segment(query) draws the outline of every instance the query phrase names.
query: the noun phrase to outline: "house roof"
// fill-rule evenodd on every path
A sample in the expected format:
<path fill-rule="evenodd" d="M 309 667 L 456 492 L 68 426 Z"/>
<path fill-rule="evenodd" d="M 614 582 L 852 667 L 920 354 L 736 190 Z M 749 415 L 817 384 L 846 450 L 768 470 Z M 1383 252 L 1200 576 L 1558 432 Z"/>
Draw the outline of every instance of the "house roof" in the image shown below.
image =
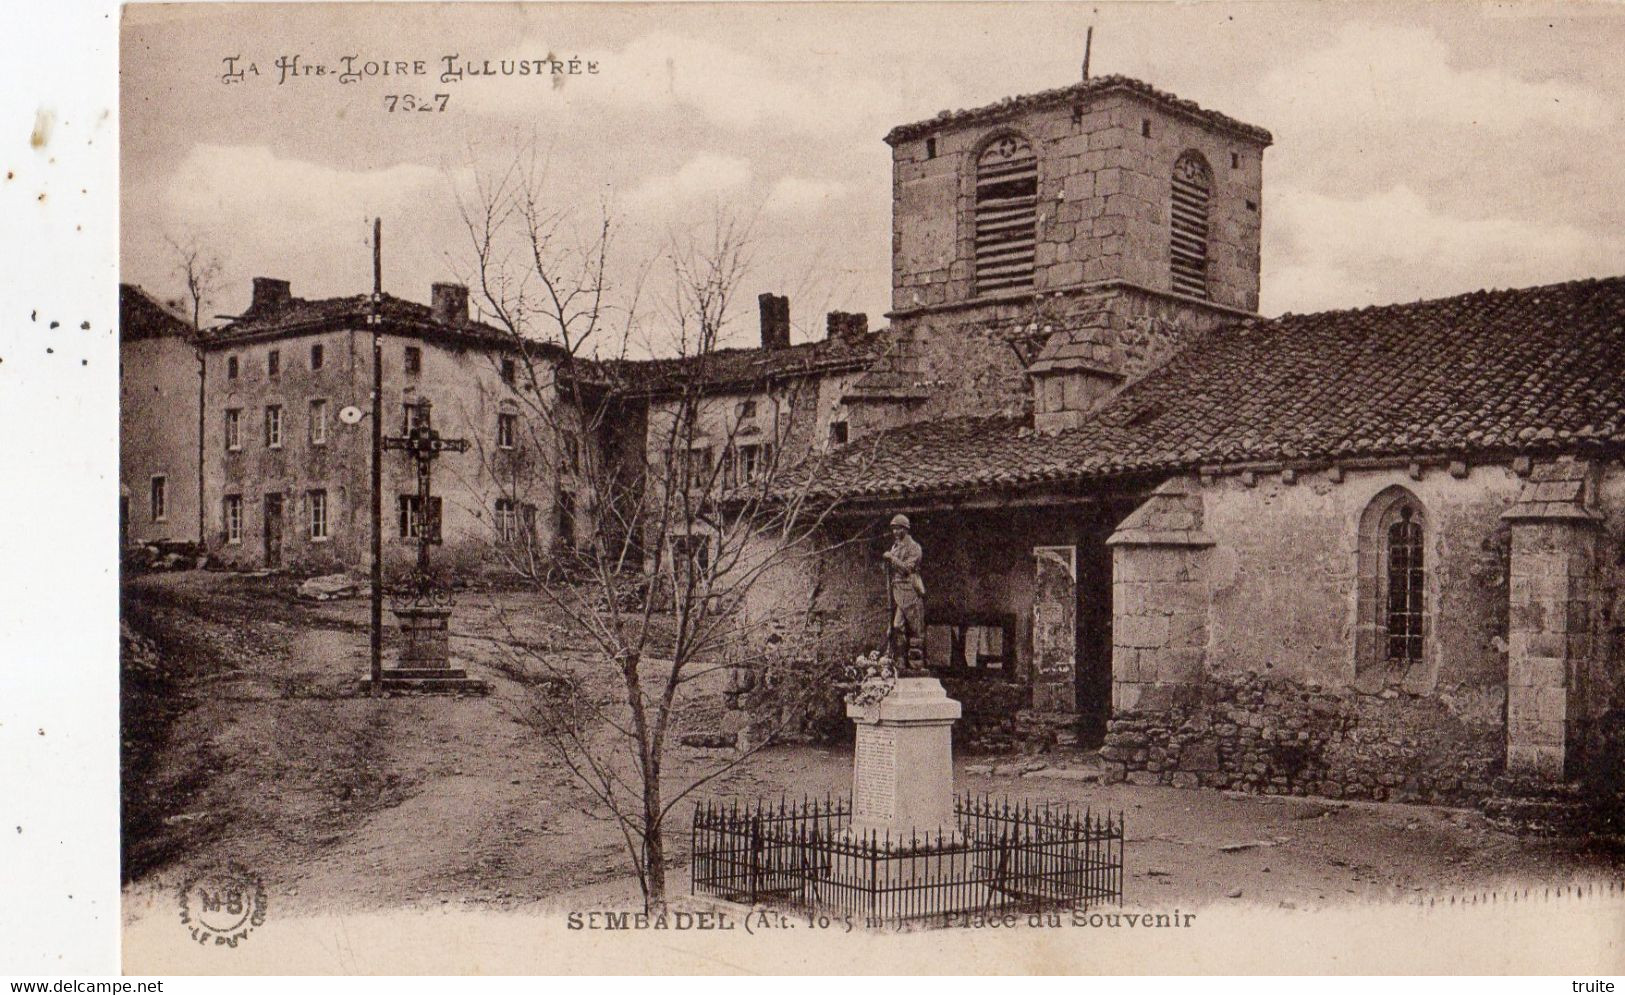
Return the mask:
<path fill-rule="evenodd" d="M 778 348 L 727 348 L 689 357 L 604 361 L 593 364 L 594 377 L 613 389 L 629 395 L 654 396 L 671 394 L 697 385 L 708 391 L 724 391 L 731 388 L 751 389 L 770 381 L 793 377 L 862 369 L 875 359 L 882 333 L 876 332 L 849 339 L 835 337 Z"/>
<path fill-rule="evenodd" d="M 969 418 L 906 426 L 854 444 L 819 466 L 819 490 L 830 495 L 898 496 L 1018 487 L 1146 472 L 1166 473 L 1209 466 L 1390 457 L 1619 451 L 1625 448 L 1625 276 L 1514 290 L 1486 291 L 1415 303 L 1238 321 L 1211 332 L 1120 393 L 1083 425 L 1051 435 L 1036 434 L 1025 419 Z"/>
<path fill-rule="evenodd" d="M 1267 146 L 1274 142 L 1270 131 L 1202 107 L 1137 79 L 1118 75 L 1108 75 L 1092 78 L 1064 87 L 1004 99 L 995 103 L 975 108 L 940 112 L 933 118 L 895 127 L 885 138 L 891 145 L 949 127 L 994 121 L 1029 110 L 1073 103 L 1081 98 L 1116 92 L 1132 93 L 1149 100 L 1170 112 L 1193 118 L 1214 127 Z"/>
<path fill-rule="evenodd" d="M 861 368 L 873 359 L 879 332 L 852 339 L 833 338 L 776 349 L 721 349 L 699 356 L 660 359 L 599 361 L 579 356 L 573 365 L 578 382 L 635 396 L 648 396 L 677 391 L 697 384 L 710 391 L 749 387 L 775 378 Z M 249 311 L 224 325 L 203 332 L 204 343 L 214 347 L 364 324 L 370 309 L 370 294 L 312 300 L 293 297 L 274 307 Z M 511 333 L 480 321 L 451 324 L 435 321 L 430 306 L 384 294 L 380 301 L 380 312 L 388 329 L 415 334 L 431 341 L 439 339 L 458 344 L 478 343 L 505 349 L 515 348 Z M 565 357 L 564 348 L 552 343 L 538 343 L 539 347 Z"/>
<path fill-rule="evenodd" d="M 162 302 L 136 285 L 122 282 L 119 286 L 119 333 L 121 342 L 170 336 L 176 336 L 189 339 L 192 335 L 191 322 L 175 306 Z"/>
<path fill-rule="evenodd" d="M 250 310 L 223 325 L 203 331 L 203 340 L 207 345 L 214 346 L 249 340 L 274 338 L 342 327 L 363 326 L 370 309 L 370 294 L 312 300 L 293 297 L 274 307 Z M 481 322 L 450 324 L 435 321 L 429 306 L 384 293 L 380 303 L 380 313 L 387 327 L 394 331 L 409 331 L 430 340 L 440 339 L 461 344 L 482 343 L 494 346 L 512 346 L 512 337 L 503 330 Z"/>

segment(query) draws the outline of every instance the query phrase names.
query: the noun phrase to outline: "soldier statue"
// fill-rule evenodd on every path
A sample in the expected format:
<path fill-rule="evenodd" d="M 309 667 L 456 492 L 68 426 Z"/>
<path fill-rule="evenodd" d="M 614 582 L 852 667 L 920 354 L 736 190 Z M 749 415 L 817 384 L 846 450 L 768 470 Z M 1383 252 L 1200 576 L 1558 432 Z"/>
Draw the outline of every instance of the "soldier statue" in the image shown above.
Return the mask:
<path fill-rule="evenodd" d="M 888 635 L 888 644 L 899 673 L 922 673 L 925 669 L 924 585 L 920 573 L 924 550 L 910 535 L 910 521 L 906 515 L 898 514 L 890 522 L 893 544 L 883 557 L 886 567 L 888 592 L 892 610 Z"/>

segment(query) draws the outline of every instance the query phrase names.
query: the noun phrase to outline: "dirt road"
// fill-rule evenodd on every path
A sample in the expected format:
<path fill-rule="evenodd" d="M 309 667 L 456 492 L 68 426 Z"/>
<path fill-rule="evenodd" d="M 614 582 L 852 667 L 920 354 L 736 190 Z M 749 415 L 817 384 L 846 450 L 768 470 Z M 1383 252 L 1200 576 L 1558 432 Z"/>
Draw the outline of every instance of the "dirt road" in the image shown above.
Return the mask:
<path fill-rule="evenodd" d="M 495 643 L 513 624 L 589 667 L 593 658 L 517 595 L 466 595 L 454 621 L 453 654 L 495 688 L 486 698 L 362 697 L 350 693 L 366 668 L 365 602 L 298 603 L 288 581 L 199 572 L 138 578 L 126 587 L 125 620 L 157 652 L 125 689 L 127 891 L 148 897 L 198 867 L 231 858 L 256 871 L 283 908 L 323 911 L 454 906 L 536 907 L 595 886 L 624 890 L 630 870 L 621 836 L 521 716 L 526 692 L 491 666 Z M 974 791 L 1124 810 L 1128 824 L 1126 901 L 1151 905 L 1244 901 L 1307 909 L 1357 898 L 1414 898 L 1620 876 L 1619 859 L 1570 842 L 1521 838 L 1495 830 L 1473 811 L 1232 796 L 1217 792 L 1085 783 L 1055 773 L 1086 758 L 1041 757 L 1047 768 L 1022 773 L 1016 758 L 968 757 L 959 761 L 958 785 Z M 850 778 L 850 748 L 775 747 L 703 789 L 714 797 L 845 794 Z M 675 746 L 669 774 L 680 783 L 716 754 Z M 679 864 L 688 851 L 683 826 L 673 826 L 669 844 Z M 702 729 L 715 702 L 697 700 L 686 718 Z M 680 869 L 672 875 L 673 893 L 683 890 Z"/>

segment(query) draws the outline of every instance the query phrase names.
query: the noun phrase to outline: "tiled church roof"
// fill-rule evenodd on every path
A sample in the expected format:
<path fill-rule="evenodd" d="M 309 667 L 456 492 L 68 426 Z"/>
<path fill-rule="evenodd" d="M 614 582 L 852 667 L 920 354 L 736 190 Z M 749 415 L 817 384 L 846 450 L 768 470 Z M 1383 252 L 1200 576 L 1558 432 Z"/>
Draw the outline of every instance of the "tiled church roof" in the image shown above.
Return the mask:
<path fill-rule="evenodd" d="M 1212 465 L 1393 457 L 1575 452 L 1625 449 L 1625 276 L 1506 291 L 1485 291 L 1416 303 L 1242 321 L 1215 330 L 1121 393 L 1085 425 L 1051 435 L 1037 435 L 1024 423 L 998 418 L 959 419 L 899 428 L 872 439 L 858 439 L 819 467 L 820 492 L 880 497 L 1005 488 L 1141 472 L 1163 473 Z"/>
<path fill-rule="evenodd" d="M 1040 107 L 1067 104 L 1084 97 L 1116 91 L 1131 92 L 1147 98 L 1172 112 L 1188 115 L 1213 126 L 1267 145 L 1274 141 L 1269 131 L 1202 107 L 1137 79 L 1118 75 L 1107 75 L 1089 79 L 1064 87 L 1009 98 L 976 108 L 940 112 L 933 118 L 895 127 L 884 139 L 890 144 L 911 139 L 951 126 L 994 121 Z"/>

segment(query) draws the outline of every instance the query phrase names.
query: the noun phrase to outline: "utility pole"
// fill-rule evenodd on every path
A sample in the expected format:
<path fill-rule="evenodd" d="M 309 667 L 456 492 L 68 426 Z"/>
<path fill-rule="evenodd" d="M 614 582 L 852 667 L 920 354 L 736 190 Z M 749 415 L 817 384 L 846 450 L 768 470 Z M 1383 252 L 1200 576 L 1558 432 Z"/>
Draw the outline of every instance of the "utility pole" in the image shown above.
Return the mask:
<path fill-rule="evenodd" d="M 381 218 L 375 218 L 373 233 L 373 260 L 374 284 L 368 319 L 371 330 L 372 358 L 371 423 L 371 592 L 370 615 L 370 661 L 372 689 L 375 694 L 382 691 L 382 564 L 381 560 L 382 484 L 382 380 L 381 305 L 382 299 L 381 276 Z"/>

